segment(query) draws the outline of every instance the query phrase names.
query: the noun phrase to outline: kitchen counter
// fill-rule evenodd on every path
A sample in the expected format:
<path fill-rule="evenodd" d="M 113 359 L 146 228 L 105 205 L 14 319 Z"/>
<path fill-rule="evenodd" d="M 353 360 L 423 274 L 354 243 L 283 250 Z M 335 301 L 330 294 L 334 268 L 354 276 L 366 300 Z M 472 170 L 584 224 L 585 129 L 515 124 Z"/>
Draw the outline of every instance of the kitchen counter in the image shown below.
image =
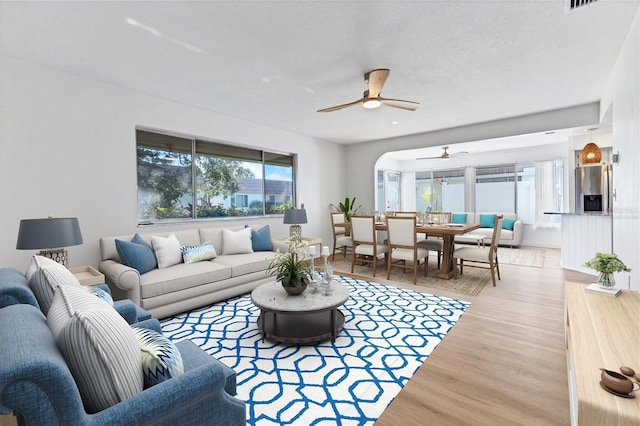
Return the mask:
<path fill-rule="evenodd" d="M 607 253 L 611 253 L 613 245 L 612 238 L 612 214 L 607 212 L 589 212 L 585 213 L 575 212 L 545 212 L 545 214 L 550 214 L 561 215 L 562 221 L 561 265 L 565 268 L 590 274 L 596 274 L 594 270 L 584 267 L 584 263 L 588 261 L 598 252 Z"/>

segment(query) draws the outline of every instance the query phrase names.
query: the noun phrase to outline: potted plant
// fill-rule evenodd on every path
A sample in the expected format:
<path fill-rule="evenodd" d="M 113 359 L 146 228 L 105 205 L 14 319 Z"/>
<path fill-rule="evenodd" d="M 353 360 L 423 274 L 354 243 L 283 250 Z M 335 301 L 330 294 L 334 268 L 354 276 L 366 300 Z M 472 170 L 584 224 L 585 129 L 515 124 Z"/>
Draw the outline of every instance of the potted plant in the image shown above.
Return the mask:
<path fill-rule="evenodd" d="M 597 252 L 593 258 L 584 264 L 584 266 L 599 272 L 598 285 L 604 288 L 612 288 L 615 286 L 615 282 L 613 274 L 615 272 L 629 272 L 631 271 L 619 258 L 614 252 L 610 254 Z"/>
<path fill-rule="evenodd" d="M 338 206 L 331 204 L 329 205 L 337 211 L 343 213 L 345 218 L 345 222 L 350 222 L 351 215 L 355 214 L 361 206 L 355 207 L 354 209 L 356 197 L 354 197 L 350 200 L 347 196 L 344 201 L 339 203 Z M 350 230 L 348 227 L 345 231 L 345 235 L 350 235 Z"/>
<path fill-rule="evenodd" d="M 277 280 L 280 281 L 286 292 L 293 295 L 301 294 L 306 289 L 311 277 L 310 263 L 307 258 L 307 253 L 308 243 L 297 237 L 291 237 L 284 240 L 287 245 L 287 250 L 283 252 L 278 249 L 275 256 L 271 259 L 267 272 L 271 275 L 275 275 Z"/>

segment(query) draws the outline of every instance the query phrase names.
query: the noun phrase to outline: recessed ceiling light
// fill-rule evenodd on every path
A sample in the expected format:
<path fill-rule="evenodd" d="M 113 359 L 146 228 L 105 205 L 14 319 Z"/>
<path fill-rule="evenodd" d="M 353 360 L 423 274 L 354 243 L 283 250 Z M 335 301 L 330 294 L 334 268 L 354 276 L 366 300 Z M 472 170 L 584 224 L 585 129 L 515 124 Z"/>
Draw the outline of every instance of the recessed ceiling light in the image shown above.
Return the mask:
<path fill-rule="evenodd" d="M 398 123 L 398 121 L 392 121 L 391 124 L 393 125 L 397 125 Z"/>

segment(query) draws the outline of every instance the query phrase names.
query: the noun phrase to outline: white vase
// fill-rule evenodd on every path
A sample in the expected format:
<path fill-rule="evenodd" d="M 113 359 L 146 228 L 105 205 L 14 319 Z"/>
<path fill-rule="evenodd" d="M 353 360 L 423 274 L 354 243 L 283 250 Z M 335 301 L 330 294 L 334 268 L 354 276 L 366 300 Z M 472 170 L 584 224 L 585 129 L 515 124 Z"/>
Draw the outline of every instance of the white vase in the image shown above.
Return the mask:
<path fill-rule="evenodd" d="M 615 281 L 613 273 L 611 273 L 601 272 L 599 276 L 597 284 L 602 288 L 609 289 L 615 287 Z"/>

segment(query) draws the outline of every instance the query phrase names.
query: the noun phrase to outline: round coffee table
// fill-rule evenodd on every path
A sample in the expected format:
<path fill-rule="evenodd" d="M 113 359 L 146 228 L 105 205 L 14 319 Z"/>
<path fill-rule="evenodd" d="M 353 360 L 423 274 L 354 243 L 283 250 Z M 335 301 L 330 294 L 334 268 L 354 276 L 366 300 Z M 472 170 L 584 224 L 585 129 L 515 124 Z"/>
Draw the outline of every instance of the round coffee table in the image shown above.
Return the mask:
<path fill-rule="evenodd" d="M 284 343 L 301 344 L 314 344 L 329 338 L 333 340 L 344 325 L 344 314 L 337 308 L 346 302 L 349 296 L 349 290 L 342 283 L 331 281 L 331 295 L 324 295 L 320 289 L 318 293 L 312 293 L 309 287 L 302 295 L 288 295 L 279 282 L 266 283 L 254 289 L 251 294 L 252 302 L 261 309 L 257 324 L 264 338 Z"/>

